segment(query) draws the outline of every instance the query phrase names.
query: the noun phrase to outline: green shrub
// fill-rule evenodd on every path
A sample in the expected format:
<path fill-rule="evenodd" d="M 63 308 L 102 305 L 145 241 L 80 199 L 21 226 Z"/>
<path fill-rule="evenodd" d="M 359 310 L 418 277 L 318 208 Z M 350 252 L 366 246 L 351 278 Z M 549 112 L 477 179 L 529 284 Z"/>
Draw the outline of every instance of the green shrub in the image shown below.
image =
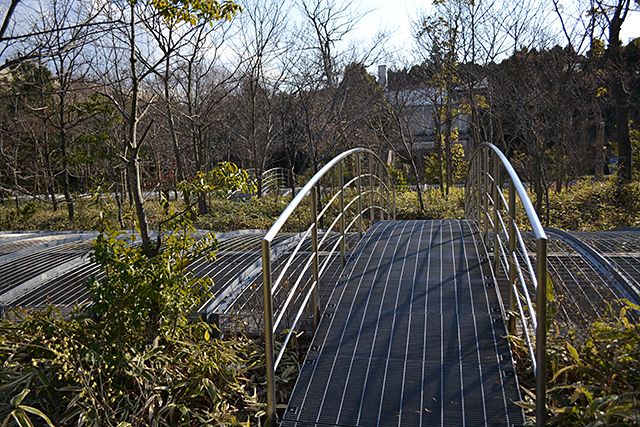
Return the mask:
<path fill-rule="evenodd" d="M 612 178 L 603 182 L 599 182 L 588 179 L 583 180 L 571 186 L 560 193 L 550 191 L 550 225 L 561 229 L 577 231 L 599 231 L 619 227 L 640 226 L 640 182 L 634 182 L 621 186 Z"/>
<path fill-rule="evenodd" d="M 145 346 L 125 345 L 111 340 L 110 325 L 80 315 L 64 321 L 53 309 L 39 313 L 14 313 L 15 321 L 0 322 L 0 379 L 0 419 L 11 417 L 15 407 L 10 400 L 22 395 L 21 405 L 45 413 L 55 425 L 103 426 L 234 425 L 258 424 L 263 405 L 258 402 L 258 393 L 252 386 L 253 369 L 262 363 L 260 346 L 245 339 L 221 341 L 211 338 L 213 331 L 209 325 L 199 321 L 178 329 L 174 336 L 163 335 L 160 346 L 149 351 Z M 30 411 L 29 415 L 35 422 L 38 417 Z M 258 378 L 253 378 L 256 385 L 262 381 Z"/>
<path fill-rule="evenodd" d="M 428 184 L 440 184 L 443 180 L 447 181 L 446 170 L 446 160 L 443 153 L 443 158 L 439 161 L 437 153 L 435 153 L 425 156 L 425 164 L 424 168 L 425 174 L 425 182 Z M 452 157 L 453 177 L 455 183 L 460 183 L 464 181 L 467 171 L 468 165 L 468 161 L 465 160 L 465 154 L 463 144 L 455 143 L 452 147 L 451 153 Z"/>
<path fill-rule="evenodd" d="M 411 191 L 396 194 L 396 217 L 398 220 L 421 219 L 459 219 L 464 217 L 464 188 L 452 187 L 448 196 L 443 196 L 439 188 L 433 187 L 427 187 L 422 193 L 425 211 L 420 213 L 417 192 Z"/>
<path fill-rule="evenodd" d="M 115 229 L 119 228 L 116 201 L 104 195 L 103 197 L 85 198 L 79 199 L 74 202 L 75 213 L 73 221 L 69 221 L 66 206 L 62 203 L 58 204 L 58 209 L 54 212 L 51 204 L 39 201 L 33 201 L 22 204 L 17 211 L 13 203 L 0 204 L 0 230 L 47 230 L 52 231 L 75 230 L 93 230 L 101 214 L 111 228 Z M 158 224 L 163 218 L 164 203 L 156 199 L 150 199 L 146 203 L 148 218 L 151 224 Z M 134 229 L 135 225 L 133 221 L 133 207 L 126 202 L 122 203 L 122 215 L 124 219 L 124 228 Z M 172 202 L 178 207 L 183 206 L 182 201 Z M 27 215 L 23 214 L 26 205 L 27 209 Z"/>
<path fill-rule="evenodd" d="M 593 324 L 585 334 L 552 335 L 547 338 L 547 375 L 548 387 L 546 395 L 547 412 L 549 417 L 548 425 L 563 426 L 640 426 L 640 325 L 629 320 L 629 312 L 633 310 L 635 316 L 640 306 L 627 303 L 617 318 L 611 317 L 607 320 Z M 525 393 L 525 400 L 520 403 L 528 412 L 528 417 L 531 421 L 526 425 L 532 425 L 535 406 L 535 382 L 526 346 L 521 340 L 513 339 L 514 350 L 520 383 Z"/>

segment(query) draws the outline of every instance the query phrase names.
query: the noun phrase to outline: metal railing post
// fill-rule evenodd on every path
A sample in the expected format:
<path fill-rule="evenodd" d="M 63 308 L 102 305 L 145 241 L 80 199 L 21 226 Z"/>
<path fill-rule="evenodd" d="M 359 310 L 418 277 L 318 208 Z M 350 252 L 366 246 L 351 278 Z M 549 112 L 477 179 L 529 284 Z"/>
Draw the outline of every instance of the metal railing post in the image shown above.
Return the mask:
<path fill-rule="evenodd" d="M 369 158 L 369 173 L 371 204 L 370 217 L 371 225 L 373 225 L 375 219 L 374 216 L 374 209 L 375 205 L 374 194 L 374 189 L 373 162 L 374 160 L 372 155 L 370 153 Z"/>
<path fill-rule="evenodd" d="M 267 426 L 271 427 L 275 427 L 277 422 L 276 408 L 275 379 L 274 337 L 273 326 L 273 302 L 271 286 L 271 265 L 270 242 L 266 240 L 262 240 L 262 247 L 263 289 L 265 330 L 265 356 L 267 388 Z"/>
<path fill-rule="evenodd" d="M 361 214 L 358 219 L 359 235 L 363 234 L 362 208 L 369 201 L 362 201 L 363 169 L 367 169 L 360 154 L 364 152 L 369 153 L 369 184 L 371 188 L 371 203 L 370 216 L 372 224 L 375 219 L 375 172 L 374 165 L 376 161 L 382 164 L 381 172 L 386 172 L 386 166 L 375 153 L 368 149 L 356 148 L 344 152 L 329 162 L 308 181 L 306 185 L 302 188 L 268 231 L 262 242 L 263 293 L 265 336 L 265 362 L 267 391 L 266 426 L 273 427 L 277 426 L 275 371 L 291 337 L 295 326 L 303 313 L 309 309 L 309 299 L 313 298 L 314 320 L 317 326 L 320 320 L 319 301 L 320 274 L 319 247 L 319 239 L 322 235 L 320 229 L 324 216 L 319 216 L 320 195 L 323 189 L 320 185 L 320 180 L 336 171 L 335 167 L 339 167 L 340 195 L 333 194 L 330 202 L 335 203 L 338 196 L 340 205 L 340 221 L 343 267 L 346 261 L 346 223 L 344 193 L 344 159 L 354 154 L 357 155 L 358 208 Z M 290 294 L 278 314 L 278 319 L 274 315 L 273 287 L 278 286 L 285 277 L 286 270 L 279 273 L 278 282 L 272 282 L 272 263 L 271 244 L 289 218 L 309 195 L 310 199 L 313 224 L 305 232 L 311 234 L 313 252 L 311 261 L 304 268 L 293 291 L 299 290 L 297 284 L 308 275 L 308 268 L 311 267 L 314 283 L 312 289 L 306 288 L 305 304 L 301 306 L 284 340 L 281 352 L 275 355 L 275 332 L 281 328 L 280 323 L 292 299 Z M 380 181 L 379 189 L 381 204 L 384 204 L 382 192 L 382 182 Z M 337 249 L 333 244 L 330 255 L 334 254 Z M 301 241 L 292 256 L 296 254 L 301 247 Z M 290 267 L 291 256 L 284 269 Z M 330 229 L 332 231 L 337 224 L 332 223 Z M 391 201 L 386 200 L 388 208 Z M 356 201 L 350 200 L 349 206 Z M 387 197 L 390 191 L 386 188 Z M 350 184 L 355 179 L 349 179 Z"/>
<path fill-rule="evenodd" d="M 356 173 L 358 177 L 357 183 L 358 199 L 358 234 L 360 240 L 363 233 L 362 208 L 362 185 L 361 181 L 362 179 L 361 162 L 361 158 L 360 153 L 356 153 Z"/>
<path fill-rule="evenodd" d="M 489 202 L 488 198 L 489 193 L 488 190 L 489 156 L 489 150 L 484 150 L 483 179 L 483 188 L 484 210 L 484 228 L 485 242 L 488 242 L 489 232 L 489 211 L 488 204 Z"/>
<path fill-rule="evenodd" d="M 317 200 L 317 189 L 314 185 L 311 190 L 311 206 L 313 226 L 311 235 L 312 239 L 313 262 L 312 269 L 313 279 L 315 283 L 315 287 L 313 291 L 313 301 L 314 323 L 315 327 L 318 326 L 320 319 L 319 298 L 319 294 L 318 290 L 319 286 L 319 268 L 318 245 L 318 223 Z"/>
<path fill-rule="evenodd" d="M 389 185 L 392 189 L 393 205 L 392 210 L 393 208 L 393 216 L 392 218 L 395 222 L 396 218 L 396 192 L 395 187 L 392 176 L 388 173 Z"/>
<path fill-rule="evenodd" d="M 494 211 L 493 219 L 494 229 L 494 273 L 496 277 L 499 275 L 500 257 L 499 232 L 500 231 L 499 224 L 499 212 L 501 204 L 499 192 L 500 191 L 499 166 L 499 158 L 494 155 L 493 157 L 493 179 L 494 185 L 493 189 Z"/>
<path fill-rule="evenodd" d="M 547 312 L 547 239 L 537 239 L 537 269 L 536 273 L 538 284 L 536 297 L 537 319 L 536 342 L 536 360 L 537 364 L 536 379 L 536 426 L 546 426 L 546 346 L 547 324 L 546 314 Z"/>
<path fill-rule="evenodd" d="M 481 164 L 481 156 L 476 156 L 474 160 L 475 160 L 475 175 L 474 179 L 476 192 L 475 193 L 474 207 L 476 214 L 476 223 L 479 228 L 481 221 L 481 211 L 480 206 L 482 202 L 482 197 L 481 190 L 482 192 L 481 183 L 481 175 L 482 171 Z"/>
<path fill-rule="evenodd" d="M 467 208 L 467 218 L 477 217 L 477 187 L 478 189 L 477 180 L 477 176 L 478 172 L 477 161 L 478 157 L 474 156 L 471 163 L 470 168 L 469 175 L 470 177 L 468 185 L 469 188 L 466 191 L 469 202 Z"/>
<path fill-rule="evenodd" d="M 471 185 L 469 182 L 469 176 L 468 174 L 465 181 L 464 192 L 464 212 L 465 218 L 469 218 L 470 216 L 470 190 L 469 192 Z M 469 173 L 473 173 L 473 165 L 472 161 L 470 162 L 471 168 Z"/>
<path fill-rule="evenodd" d="M 473 193 L 469 195 L 471 199 L 470 212 L 471 217 L 476 217 L 476 224 L 479 224 L 478 208 L 479 198 L 479 183 L 478 176 L 479 172 L 478 163 L 478 156 L 473 157 L 473 166 L 472 185 L 470 189 Z"/>
<path fill-rule="evenodd" d="M 340 219 L 339 223 L 340 225 L 340 232 L 341 238 L 340 245 L 341 265 L 343 269 L 345 267 L 346 259 L 345 236 L 345 228 L 344 195 L 344 188 L 343 161 L 341 160 L 338 164 L 339 187 L 340 195 L 339 199 Z"/>
<path fill-rule="evenodd" d="M 512 335 L 516 333 L 516 317 L 514 313 L 516 309 L 516 296 L 514 289 L 517 274 L 515 261 L 516 253 L 516 230 L 515 226 L 516 216 L 516 190 L 514 182 L 509 182 L 509 208 L 508 206 L 509 213 L 509 284 L 509 311 L 507 322 L 508 333 Z"/>
<path fill-rule="evenodd" d="M 509 161 L 500 150 L 490 144 L 483 144 L 476 152 L 469 172 L 473 175 L 467 178 L 470 194 L 468 195 L 471 205 L 468 210 L 468 215 L 477 221 L 479 233 L 483 236 L 485 242 L 489 241 L 489 230 L 494 232 L 493 249 L 496 264 L 492 267 L 496 269 L 496 275 L 500 270 L 500 258 L 502 250 L 509 251 L 508 259 L 504 269 L 508 268 L 509 284 L 509 299 L 507 311 L 507 329 L 510 335 L 516 334 L 517 308 L 523 327 L 523 332 L 530 348 L 530 355 L 535 370 L 536 384 L 536 396 L 535 413 L 537 426 L 545 426 L 547 421 L 546 404 L 546 354 L 548 326 L 547 321 L 547 265 L 548 251 L 546 234 L 522 183 Z M 523 292 L 529 292 L 527 283 L 518 270 L 517 248 L 519 239 L 517 219 L 517 196 L 520 200 L 522 206 L 536 239 L 537 250 L 536 255 L 536 271 L 530 270 L 535 287 L 535 304 L 527 298 L 527 307 L 521 307 L 519 300 L 519 292 L 515 287 L 519 280 Z M 503 199 L 499 174 L 501 170 L 506 174 L 509 183 L 508 202 Z M 500 248 L 500 233 L 508 234 L 508 248 Z M 529 327 L 529 318 L 535 322 L 535 340 L 530 340 Z M 508 209 L 509 227 L 503 224 L 500 209 Z M 489 198 L 493 198 L 493 217 L 489 213 Z M 531 270 L 531 265 L 527 259 L 527 267 Z M 529 258 L 527 251 L 521 255 Z M 535 351 L 530 346 L 535 342 Z M 523 312 L 527 309 L 529 317 Z M 493 219 L 493 230 L 490 223 Z"/>
<path fill-rule="evenodd" d="M 378 181 L 379 194 L 380 202 L 380 221 L 384 221 L 384 198 L 382 182 L 382 170 L 383 166 L 379 163 L 377 169 Z"/>

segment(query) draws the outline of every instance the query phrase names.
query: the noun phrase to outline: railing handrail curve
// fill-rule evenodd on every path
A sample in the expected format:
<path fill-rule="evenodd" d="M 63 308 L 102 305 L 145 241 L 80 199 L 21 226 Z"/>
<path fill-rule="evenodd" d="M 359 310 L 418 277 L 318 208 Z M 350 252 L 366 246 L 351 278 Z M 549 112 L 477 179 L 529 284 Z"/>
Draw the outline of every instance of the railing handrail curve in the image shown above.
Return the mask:
<path fill-rule="evenodd" d="M 382 162 L 379 156 L 371 150 L 366 148 L 353 148 L 335 157 L 315 174 L 301 190 L 280 215 L 263 239 L 265 241 L 272 242 L 275 237 L 282 227 L 302 201 L 309 193 L 314 186 L 335 166 L 343 159 L 355 153 L 367 153 L 373 156 Z"/>
<path fill-rule="evenodd" d="M 313 301 L 314 324 L 317 326 L 320 317 L 319 308 L 318 287 L 324 270 L 339 245 L 341 265 L 344 270 L 346 263 L 346 231 L 358 220 L 358 236 L 362 238 L 363 213 L 369 210 L 371 223 L 375 222 L 374 211 L 377 207 L 380 211 L 380 220 L 384 220 L 385 210 L 390 218 L 395 219 L 395 189 L 390 171 L 384 161 L 372 150 L 365 148 L 353 148 L 339 154 L 317 171 L 292 200 L 267 232 L 262 241 L 263 300 L 264 306 L 265 346 L 265 359 L 267 390 L 267 425 L 272 427 L 276 426 L 275 372 L 285 348 L 304 309 L 311 300 Z M 276 280 L 275 285 L 272 280 L 271 243 L 287 221 L 306 197 L 310 197 L 311 205 L 311 223 L 304 235 L 311 233 L 311 252 L 302 269 L 297 273 L 299 277 L 291 289 L 295 291 L 310 267 L 312 275 L 309 286 L 303 293 L 303 301 L 286 335 L 280 351 L 276 357 L 274 337 L 275 329 L 283 317 L 285 311 L 293 299 L 293 292 L 288 295 L 275 322 L 273 304 L 274 290 L 280 283 L 299 247 L 292 254 Z M 333 178 L 329 173 L 337 167 L 338 185 L 334 187 L 330 184 L 327 188 L 338 188 L 336 193 L 318 214 L 318 192 L 317 186 L 325 176 L 331 182 Z M 319 225 L 318 219 L 328 211 L 328 207 L 338 200 L 339 212 L 328 229 L 321 231 L 325 234 L 318 243 Z M 319 249 L 333 228 L 339 225 L 339 236 L 326 259 L 321 263 L 319 259 Z M 355 154 L 356 164 L 355 177 L 344 184 L 344 159 Z M 357 195 L 345 205 L 344 195 L 347 188 L 357 183 Z M 348 226 L 345 223 L 345 214 L 357 202 L 358 213 Z M 369 154 L 369 171 L 364 174 L 361 168 L 361 154 Z M 370 190 L 362 192 L 362 184 L 365 177 L 369 183 Z M 370 200 L 371 206 L 362 207 L 364 197 Z M 387 178 L 388 184 L 377 175 L 384 174 Z M 377 194 L 380 204 L 376 206 L 374 201 Z M 379 163 L 374 170 L 374 162 Z M 378 187 L 374 189 L 374 179 Z"/>
<path fill-rule="evenodd" d="M 509 161 L 499 148 L 492 144 L 486 142 L 479 145 L 472 155 L 472 159 L 485 147 L 493 151 L 495 155 L 497 155 L 509 176 L 511 181 L 514 185 L 517 194 L 522 204 L 536 239 L 547 239 L 546 233 L 542 225 L 535 209 L 527 193 L 525 188 L 518 175 Z"/>
<path fill-rule="evenodd" d="M 493 247 L 493 259 L 492 273 L 494 278 L 498 277 L 501 263 L 509 277 L 509 308 L 505 313 L 507 317 L 507 332 L 512 335 L 516 333 L 516 309 L 521 322 L 525 340 L 529 351 L 536 380 L 535 395 L 535 410 L 536 426 L 546 426 L 546 351 L 547 317 L 547 235 L 522 182 L 507 158 L 497 147 L 489 143 L 482 143 L 475 150 L 469 163 L 469 169 L 466 176 L 466 215 L 474 216 L 478 226 L 483 223 L 485 244 L 490 244 L 490 230 L 492 231 Z M 534 272 L 520 232 L 517 225 L 517 198 L 519 198 L 536 241 L 536 268 Z M 518 242 L 530 275 L 530 281 L 536 297 L 535 308 L 531 300 L 528 287 L 517 256 Z M 507 173 L 509 180 L 509 196 L 507 204 L 502 193 L 500 164 Z M 535 332 L 535 352 L 532 345 L 528 327 L 529 322 Z M 503 207 L 509 217 L 508 228 L 502 218 Z M 521 298 L 525 299 L 528 317 L 525 313 Z"/>

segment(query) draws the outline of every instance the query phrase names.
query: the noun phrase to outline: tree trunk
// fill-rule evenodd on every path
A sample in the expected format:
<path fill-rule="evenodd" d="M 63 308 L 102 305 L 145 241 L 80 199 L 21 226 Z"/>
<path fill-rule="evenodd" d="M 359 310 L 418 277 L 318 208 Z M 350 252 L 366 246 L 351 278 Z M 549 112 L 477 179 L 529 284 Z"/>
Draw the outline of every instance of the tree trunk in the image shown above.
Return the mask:
<path fill-rule="evenodd" d="M 140 170 L 140 165 L 138 156 L 137 155 L 131 157 L 127 163 L 130 192 L 136 212 L 136 216 L 138 220 L 138 225 L 142 242 L 143 251 L 150 257 L 156 255 L 155 248 L 152 247 L 149 235 L 148 224 L 144 200 L 141 187 Z"/>
<path fill-rule="evenodd" d="M 604 176 L 604 138 L 605 124 L 601 117 L 597 117 L 596 132 L 595 155 L 595 179 L 598 181 L 602 181 Z"/>
<path fill-rule="evenodd" d="M 48 191 L 51 199 L 53 212 L 57 212 L 58 206 L 57 199 L 55 193 L 55 172 L 54 174 L 51 158 L 52 151 L 50 145 L 49 133 L 47 129 L 47 119 L 45 116 L 43 119 L 43 128 L 45 132 L 45 148 L 44 146 L 45 153 L 46 171 L 43 173 L 47 187 L 46 191 Z M 41 105 L 45 105 L 44 100 L 43 100 Z"/>
<path fill-rule="evenodd" d="M 121 200 L 120 193 L 118 190 L 119 185 L 116 185 L 114 189 L 116 202 L 117 204 L 117 212 L 118 222 L 121 229 L 124 229 L 125 227 L 122 214 L 122 204 Z"/>
<path fill-rule="evenodd" d="M 439 185 L 442 196 L 445 196 L 445 182 L 442 165 L 443 156 L 442 143 L 442 133 L 441 126 L 438 119 L 435 123 L 435 143 L 437 160 L 438 168 L 438 173 Z"/>
<path fill-rule="evenodd" d="M 450 106 L 447 109 L 445 123 L 445 146 L 446 168 L 446 193 L 448 196 L 450 187 L 454 184 L 453 168 L 452 147 L 451 133 L 452 131 L 452 120 Z"/>
<path fill-rule="evenodd" d="M 178 142 L 177 131 L 175 125 L 173 113 L 171 106 L 169 88 L 169 78 L 170 56 L 167 54 L 164 82 L 164 92 L 167 111 L 167 115 L 171 136 L 172 146 L 176 160 L 177 176 L 179 183 L 186 179 L 179 146 Z M 185 192 L 184 195 L 185 205 L 189 206 L 190 204 L 189 195 Z"/>
<path fill-rule="evenodd" d="M 616 137 L 618 145 L 618 163 L 619 165 L 618 174 L 621 183 L 628 183 L 632 181 L 632 174 L 633 170 L 632 159 L 632 149 L 629 131 L 629 112 L 628 95 L 623 86 L 622 77 L 617 77 L 612 86 L 616 115 Z"/>
<path fill-rule="evenodd" d="M 631 182 L 633 169 L 632 160 L 632 149 L 629 132 L 629 109 L 628 94 L 624 86 L 624 66 L 622 58 L 620 35 L 621 26 L 628 12 L 630 4 L 630 0 L 619 0 L 614 10 L 614 15 L 610 22 L 609 31 L 609 37 L 607 50 L 614 69 L 612 75 L 612 93 L 615 107 L 616 117 L 616 137 L 618 145 L 618 176 L 621 184 L 623 184 Z"/>
<path fill-rule="evenodd" d="M 193 148 L 195 153 L 196 169 L 203 172 L 203 164 L 204 156 L 203 143 L 195 123 L 192 123 L 191 129 Z M 198 206 L 198 215 L 204 215 L 208 213 L 208 208 L 207 204 L 206 195 L 204 192 L 197 192 Z"/>
<path fill-rule="evenodd" d="M 423 199 L 421 185 L 420 173 L 417 166 L 412 154 L 413 153 L 410 153 L 411 163 L 413 169 L 416 176 L 416 187 L 419 205 L 420 210 L 423 214 L 425 211 L 424 203 Z"/>
<path fill-rule="evenodd" d="M 139 78 L 136 69 L 137 58 L 136 58 L 135 9 L 135 2 L 130 4 L 131 17 L 130 24 L 130 41 L 131 53 L 130 62 L 131 66 L 132 94 L 128 133 L 129 157 L 127 161 L 127 168 L 130 194 L 136 211 L 136 216 L 138 220 L 138 227 L 142 243 L 142 249 L 150 258 L 157 254 L 150 241 L 144 201 L 142 194 L 140 170 L 139 155 L 141 141 L 138 141 L 137 133 L 138 115 Z"/>
<path fill-rule="evenodd" d="M 63 174 L 63 192 L 65 200 L 67 206 L 69 222 L 74 219 L 74 207 L 73 200 L 70 193 L 69 178 L 69 173 L 67 159 L 66 134 L 63 129 L 61 133 L 62 154 Z"/>
<path fill-rule="evenodd" d="M 62 180 L 63 186 L 63 192 L 68 212 L 69 221 L 74 220 L 74 207 L 73 200 L 70 193 L 69 183 L 68 152 L 66 128 L 67 124 L 65 120 L 65 98 L 62 91 L 59 95 L 59 104 L 58 108 L 59 120 L 59 133 L 63 172 Z"/>
<path fill-rule="evenodd" d="M 53 212 L 56 212 L 58 208 L 57 197 L 56 199 L 55 189 L 53 183 L 53 178 L 52 176 L 50 177 L 51 181 L 48 188 L 52 202 L 52 206 Z"/>

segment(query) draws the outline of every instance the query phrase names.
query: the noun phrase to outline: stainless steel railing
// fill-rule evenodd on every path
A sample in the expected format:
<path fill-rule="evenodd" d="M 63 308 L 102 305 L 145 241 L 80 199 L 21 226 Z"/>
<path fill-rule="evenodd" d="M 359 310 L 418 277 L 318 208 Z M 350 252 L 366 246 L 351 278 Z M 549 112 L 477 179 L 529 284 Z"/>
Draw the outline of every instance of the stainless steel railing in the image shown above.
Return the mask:
<path fill-rule="evenodd" d="M 306 307 L 311 303 L 315 325 L 319 322 L 320 313 L 318 287 L 321 277 L 326 273 L 335 253 L 339 250 L 342 269 L 346 263 L 346 237 L 348 233 L 357 233 L 358 239 L 362 237 L 365 222 L 373 223 L 378 219 L 395 219 L 395 192 L 390 175 L 384 163 L 372 150 L 357 148 L 345 152 L 336 157 L 311 178 L 283 212 L 262 240 L 262 255 L 266 366 L 267 376 L 267 422 L 270 427 L 276 426 L 276 401 L 275 372 L 294 330 Z M 291 253 L 288 259 L 278 267 L 279 272 L 274 280 L 271 257 L 272 253 L 271 244 L 292 214 L 307 197 L 310 204 L 311 220 L 298 245 Z M 292 302 L 295 293 L 301 288 L 305 289 L 298 311 L 294 314 L 280 352 L 276 355 L 274 349 L 274 336 Z M 296 271 L 294 279 L 287 275 L 293 264 L 298 264 L 301 244 L 311 237 L 311 250 L 306 258 L 302 260 L 303 268 Z M 287 280 L 294 282 L 276 314 L 273 309 L 273 295 Z M 301 281 L 311 268 L 311 282 L 309 286 L 301 286 Z M 320 230 L 320 223 L 330 223 L 326 229 Z M 325 202 L 319 213 L 319 201 Z M 335 218 L 329 217 L 333 207 Z M 321 263 L 319 255 L 322 251 L 324 259 Z M 363 156 L 368 156 L 368 162 L 363 162 Z M 319 189 L 324 197 L 319 198 Z M 348 180 L 345 184 L 345 175 Z"/>
<path fill-rule="evenodd" d="M 263 194 L 268 194 L 272 192 L 278 192 L 282 188 L 286 188 L 286 185 L 288 177 L 288 172 L 286 169 L 278 167 L 279 168 L 273 168 L 263 172 L 262 175 L 262 182 Z"/>
<path fill-rule="evenodd" d="M 279 191 L 287 186 L 287 184 L 292 177 L 290 177 L 290 171 L 280 167 L 276 167 L 263 171 L 260 175 L 262 183 L 262 197 L 275 191 Z M 245 171 L 254 182 L 257 182 L 258 178 L 257 168 L 250 168 Z"/>
<path fill-rule="evenodd" d="M 522 334 L 531 358 L 536 381 L 536 425 L 541 426 L 546 425 L 546 408 L 545 404 L 546 382 L 547 290 L 547 236 L 522 183 L 509 161 L 499 149 L 493 145 L 486 143 L 479 145 L 471 160 L 466 182 L 465 205 L 467 219 L 475 220 L 483 233 L 486 245 L 493 248 L 493 272 L 495 277 L 499 276 L 501 266 L 508 275 L 510 283 L 507 316 L 507 327 L 510 334 L 516 334 L 516 320 L 520 318 Z M 518 198 L 526 216 L 527 223 L 535 237 L 537 246 L 535 271 L 517 223 Z M 508 186 L 508 195 L 506 199 L 503 190 L 504 186 Z M 535 305 L 531 298 L 535 294 Z"/>

